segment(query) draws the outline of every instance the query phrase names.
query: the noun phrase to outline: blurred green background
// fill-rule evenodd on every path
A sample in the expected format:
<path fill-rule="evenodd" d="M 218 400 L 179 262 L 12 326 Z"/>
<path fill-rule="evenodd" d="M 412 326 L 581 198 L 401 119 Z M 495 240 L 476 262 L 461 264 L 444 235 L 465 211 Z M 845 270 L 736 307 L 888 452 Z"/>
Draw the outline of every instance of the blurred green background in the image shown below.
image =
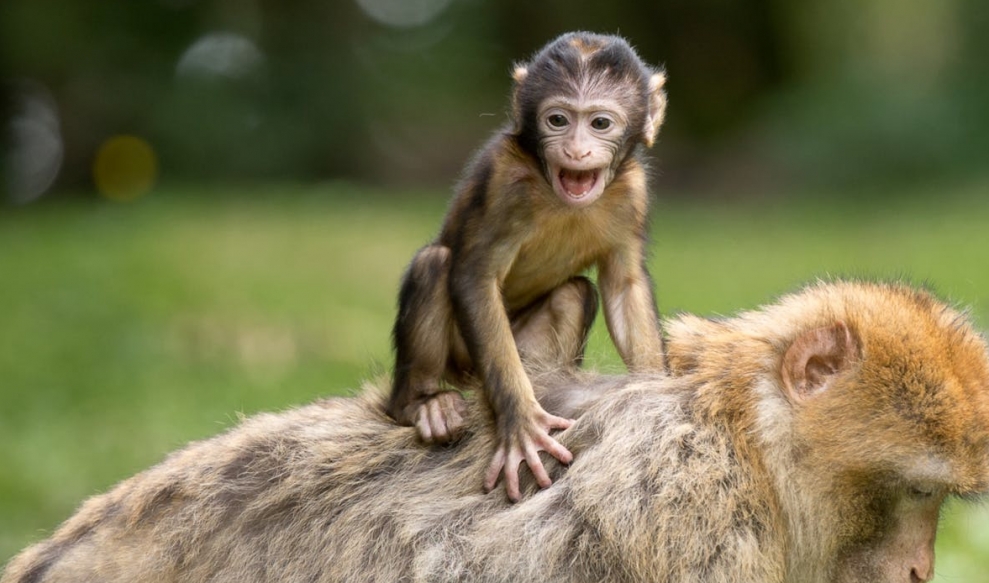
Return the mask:
<path fill-rule="evenodd" d="M 989 67 L 989 6 L 976 0 L 723 0 L 590 3 L 556 0 L 352 0 L 269 2 L 254 0 L 163 0 L 128 2 L 5 0 L 0 5 L 0 78 L 3 133 L 0 239 L 0 564 L 25 545 L 50 533 L 85 498 L 154 463 L 181 444 L 218 433 L 243 414 L 287 408 L 325 395 L 346 394 L 390 367 L 388 340 L 398 280 L 412 253 L 436 233 L 451 185 L 471 151 L 505 120 L 510 67 L 562 31 L 580 29 L 622 33 L 650 63 L 666 66 L 671 109 L 653 156 L 654 225 L 650 264 L 662 313 L 726 314 L 753 307 L 818 276 L 907 277 L 971 308 L 977 326 L 989 326 Z M 989 571 L 989 510 L 985 505 L 951 504 L 938 543 L 938 581 L 983 581 Z M 595 328 L 588 365 L 610 371 L 622 370 L 602 326 Z"/>

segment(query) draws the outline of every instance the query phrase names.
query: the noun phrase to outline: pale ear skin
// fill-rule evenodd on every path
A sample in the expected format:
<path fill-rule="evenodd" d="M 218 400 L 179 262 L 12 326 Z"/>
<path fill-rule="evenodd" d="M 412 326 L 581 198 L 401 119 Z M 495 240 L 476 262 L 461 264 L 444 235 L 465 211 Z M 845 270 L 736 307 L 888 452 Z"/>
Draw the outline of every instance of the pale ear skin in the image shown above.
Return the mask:
<path fill-rule="evenodd" d="M 514 69 L 512 73 L 512 78 L 516 84 L 521 84 L 526 78 L 528 73 L 527 68 L 523 65 L 517 65 Z"/>
<path fill-rule="evenodd" d="M 521 122 L 520 118 L 521 114 L 518 96 L 522 84 L 527 77 L 528 73 L 527 67 L 523 65 L 517 65 L 513 70 L 511 75 L 514 82 L 512 93 L 511 107 L 512 111 L 512 117 L 517 131 L 521 131 Z"/>
<path fill-rule="evenodd" d="M 805 401 L 826 390 L 835 377 L 846 370 L 858 359 L 861 349 L 858 340 L 843 322 L 839 322 L 834 325 L 818 328 L 804 332 L 795 339 L 787 350 L 782 360 L 781 375 L 784 387 L 791 402 L 797 403 Z"/>
<path fill-rule="evenodd" d="M 643 141 L 647 147 L 652 147 L 660 127 L 664 120 L 667 101 L 666 94 L 664 90 L 664 86 L 666 81 L 666 76 L 664 72 L 653 73 L 650 79 L 648 87 L 649 99 L 648 113 L 643 133 Z"/>

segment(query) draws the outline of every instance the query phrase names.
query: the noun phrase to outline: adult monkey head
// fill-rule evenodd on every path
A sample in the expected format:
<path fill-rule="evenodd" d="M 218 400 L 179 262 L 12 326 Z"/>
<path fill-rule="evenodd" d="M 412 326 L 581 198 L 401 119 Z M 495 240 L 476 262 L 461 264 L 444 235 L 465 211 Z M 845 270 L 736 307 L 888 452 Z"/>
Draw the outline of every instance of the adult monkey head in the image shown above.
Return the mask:
<path fill-rule="evenodd" d="M 540 160 L 546 179 L 563 202 L 574 207 L 588 206 L 600 197 L 639 143 L 651 148 L 664 117 L 666 105 L 665 73 L 653 69 L 643 62 L 626 41 L 618 37 L 577 32 L 564 35 L 541 50 L 529 63 L 517 66 L 512 74 L 515 82 L 512 112 L 516 139 L 524 150 Z"/>

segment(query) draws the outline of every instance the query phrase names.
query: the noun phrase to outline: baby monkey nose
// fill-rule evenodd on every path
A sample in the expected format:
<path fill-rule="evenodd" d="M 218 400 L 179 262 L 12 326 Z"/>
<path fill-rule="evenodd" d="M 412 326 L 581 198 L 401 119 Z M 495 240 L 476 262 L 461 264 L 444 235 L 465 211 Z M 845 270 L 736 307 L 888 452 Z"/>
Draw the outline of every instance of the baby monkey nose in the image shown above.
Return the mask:
<path fill-rule="evenodd" d="M 579 161 L 591 155 L 591 150 L 588 150 L 581 152 L 581 150 L 572 148 L 564 148 L 564 152 L 567 157 L 572 160 Z"/>

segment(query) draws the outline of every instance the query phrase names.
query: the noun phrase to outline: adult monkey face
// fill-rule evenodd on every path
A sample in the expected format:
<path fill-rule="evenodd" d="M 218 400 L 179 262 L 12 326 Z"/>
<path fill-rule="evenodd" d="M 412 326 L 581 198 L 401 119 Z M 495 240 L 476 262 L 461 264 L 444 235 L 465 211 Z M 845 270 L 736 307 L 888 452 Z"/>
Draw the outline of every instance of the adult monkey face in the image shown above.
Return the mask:
<path fill-rule="evenodd" d="M 663 88 L 666 74 L 653 70 L 641 61 L 628 44 L 621 39 L 576 33 L 562 37 L 539 52 L 529 64 L 516 67 L 513 76 L 515 83 L 513 115 L 519 143 L 542 163 L 545 178 L 561 201 L 570 206 L 583 207 L 591 204 L 603 194 L 623 162 L 632 155 L 637 144 L 652 145 L 665 113 L 666 97 Z"/>

